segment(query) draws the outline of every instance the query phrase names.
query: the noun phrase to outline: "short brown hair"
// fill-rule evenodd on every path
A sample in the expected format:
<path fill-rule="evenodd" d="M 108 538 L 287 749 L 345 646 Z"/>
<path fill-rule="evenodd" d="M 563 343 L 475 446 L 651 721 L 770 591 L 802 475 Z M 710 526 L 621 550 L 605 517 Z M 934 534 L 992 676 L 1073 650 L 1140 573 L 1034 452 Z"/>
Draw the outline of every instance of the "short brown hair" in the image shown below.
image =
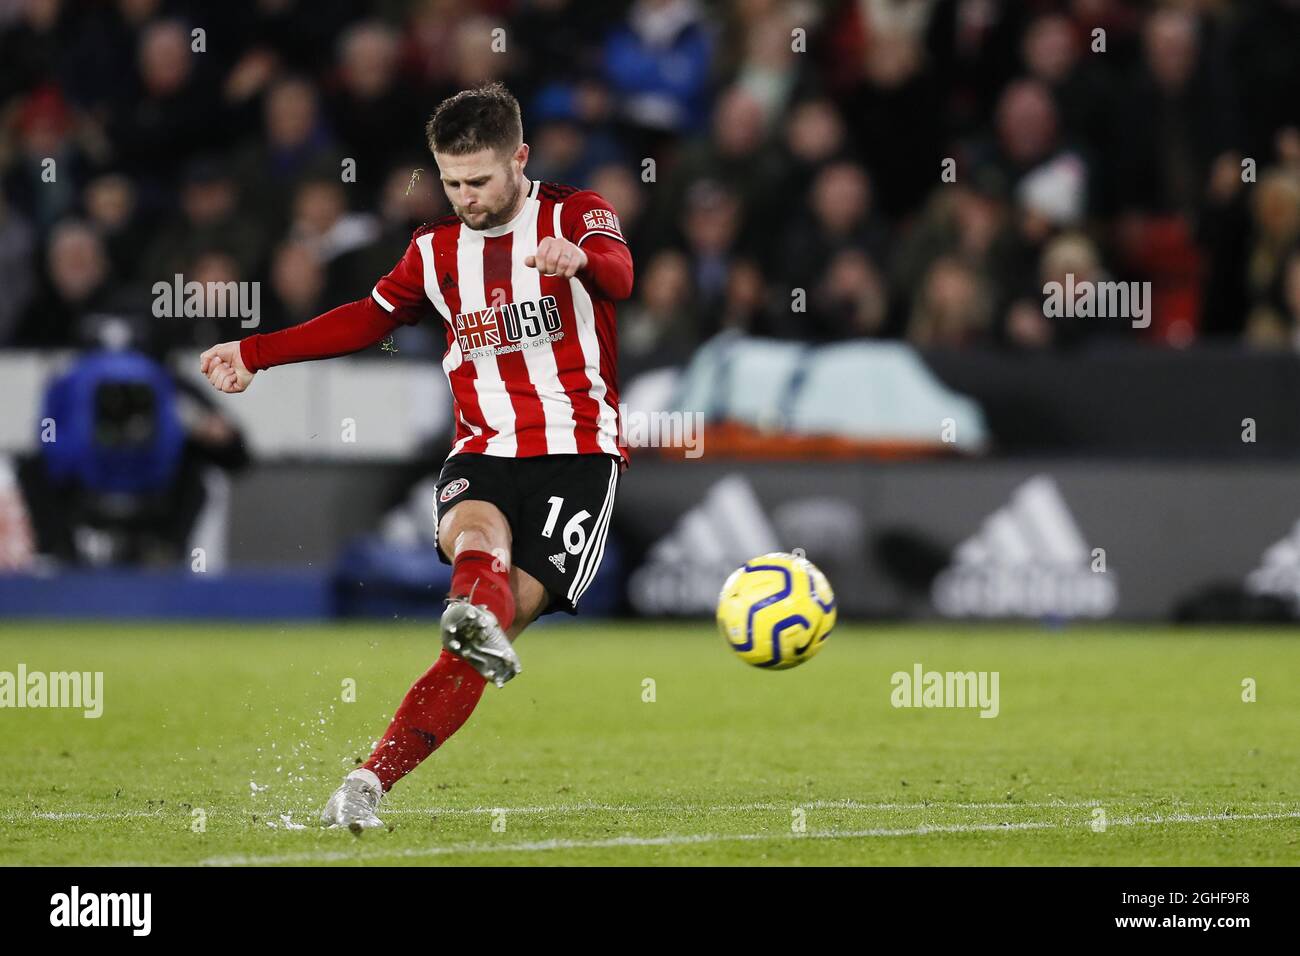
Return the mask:
<path fill-rule="evenodd" d="M 486 86 L 462 91 L 444 100 L 437 108 L 425 127 L 430 150 L 447 154 L 462 155 L 484 149 L 512 151 L 522 143 L 522 125 L 520 105 L 517 100 L 502 83 L 496 82 Z"/>

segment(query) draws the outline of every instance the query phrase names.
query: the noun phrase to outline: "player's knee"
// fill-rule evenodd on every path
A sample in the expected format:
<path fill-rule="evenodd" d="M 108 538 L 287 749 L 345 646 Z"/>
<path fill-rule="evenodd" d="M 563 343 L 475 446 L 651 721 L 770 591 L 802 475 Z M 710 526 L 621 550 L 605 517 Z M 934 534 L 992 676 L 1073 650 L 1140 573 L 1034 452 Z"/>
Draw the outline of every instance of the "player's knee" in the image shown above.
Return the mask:
<path fill-rule="evenodd" d="M 455 553 L 471 550 L 492 552 L 498 545 L 494 545 L 491 530 L 483 525 L 467 525 L 457 529 L 453 539 L 453 548 Z"/>
<path fill-rule="evenodd" d="M 491 552 L 502 550 L 509 552 L 510 540 L 509 527 L 498 509 L 484 502 L 481 508 L 478 502 L 466 502 L 445 517 L 439 530 L 440 538 L 451 542 L 453 554 L 465 550 L 479 550 Z"/>

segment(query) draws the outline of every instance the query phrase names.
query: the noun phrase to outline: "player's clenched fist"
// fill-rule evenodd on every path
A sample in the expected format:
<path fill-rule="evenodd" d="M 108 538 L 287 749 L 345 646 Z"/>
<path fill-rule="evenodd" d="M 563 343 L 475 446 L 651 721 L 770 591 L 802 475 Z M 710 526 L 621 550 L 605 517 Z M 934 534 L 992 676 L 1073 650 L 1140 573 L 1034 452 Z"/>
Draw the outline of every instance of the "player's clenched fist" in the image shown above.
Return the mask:
<path fill-rule="evenodd" d="M 239 341 L 217 344 L 201 354 L 201 371 L 217 390 L 229 393 L 239 393 L 247 389 L 255 373 L 248 370 L 242 359 Z"/>
<path fill-rule="evenodd" d="M 538 244 L 536 253 L 525 258 L 524 265 L 536 268 L 545 275 L 559 275 L 570 279 L 587 265 L 587 256 L 578 245 L 562 237 L 549 236 L 542 239 Z"/>

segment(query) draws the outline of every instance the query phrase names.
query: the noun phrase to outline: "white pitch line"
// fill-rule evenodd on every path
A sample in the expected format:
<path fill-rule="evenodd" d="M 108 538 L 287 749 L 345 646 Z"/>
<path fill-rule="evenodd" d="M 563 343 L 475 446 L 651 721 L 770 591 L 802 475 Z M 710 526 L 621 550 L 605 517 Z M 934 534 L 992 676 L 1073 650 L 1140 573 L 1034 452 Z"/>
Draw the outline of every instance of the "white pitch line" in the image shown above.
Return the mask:
<path fill-rule="evenodd" d="M 840 831 L 811 831 L 804 834 L 776 833 L 712 834 L 672 834 L 655 837 L 624 836 L 594 840 L 555 839 L 520 843 L 463 843 L 437 847 L 392 849 L 375 852 L 320 851 L 273 855 L 213 857 L 200 861 L 200 865 L 216 866 L 267 865 L 318 862 L 356 862 L 398 858 L 422 858 L 447 855 L 509 852 L 528 853 L 567 849 L 598 849 L 622 847 L 676 846 L 728 842 L 862 839 L 991 832 L 1020 832 L 1091 827 L 1091 820 L 1068 823 L 1045 821 L 1025 821 L 1016 823 L 960 824 L 939 824 L 902 828 L 875 828 Z M 1219 822 L 1253 822 L 1286 819 L 1300 819 L 1300 810 L 1282 813 L 1244 814 L 1181 814 L 1118 818 L 1107 822 L 1108 827 L 1137 826 L 1160 826 L 1173 824 Z"/>
<path fill-rule="evenodd" d="M 803 801 L 692 805 L 683 804 L 629 805 L 590 803 L 512 807 L 432 808 L 404 807 L 386 808 L 384 812 L 391 814 L 438 815 L 470 815 L 504 813 L 511 814 L 534 814 L 592 812 L 662 813 L 675 811 L 689 813 L 775 811 L 786 811 L 796 808 L 807 810 L 840 809 L 877 811 L 941 809 L 1045 809 L 1049 808 L 1066 809 L 1089 808 L 1102 805 L 1099 801 L 1073 802 L 1011 802 L 965 803 L 932 802 L 928 803 L 872 803 L 853 800 L 813 800 Z"/>
<path fill-rule="evenodd" d="M 594 812 L 627 813 L 664 813 L 668 812 L 711 813 L 769 811 L 837 809 L 883 811 L 900 810 L 905 811 L 948 808 L 964 810 L 1037 809 L 1077 809 L 1103 805 L 1097 801 L 1075 802 L 919 803 L 872 803 L 853 800 L 814 800 L 805 802 L 765 802 L 693 805 L 683 804 L 629 805 L 588 802 L 568 804 L 505 807 L 487 806 L 465 807 L 386 807 L 384 812 L 389 815 L 475 815 L 499 813 L 533 815 L 556 813 L 564 814 Z M 162 817 L 165 811 L 100 811 L 0 811 L 0 822 L 18 822 L 33 820 L 105 820 Z M 230 813 L 238 815 L 249 813 L 267 814 L 281 812 L 269 805 L 230 811 L 208 811 L 209 818 Z M 309 808 L 295 808 L 290 812 L 301 815 L 314 815 Z"/>
<path fill-rule="evenodd" d="M 689 814 L 832 809 L 879 811 L 1063 809 L 1087 809 L 1136 803 L 1128 797 L 1082 801 L 958 802 L 937 801 L 912 803 L 864 802 L 853 799 L 694 805 L 683 804 L 627 805 L 589 802 L 566 804 L 505 807 L 488 806 L 464 807 L 384 807 L 384 815 L 438 816 L 479 815 L 500 813 L 530 815 L 598 812 L 621 813 L 659 813 L 682 812 Z M 125 819 L 165 819 L 168 811 L 0 811 L 0 822 L 13 823 L 41 820 L 50 821 L 77 820 L 102 821 Z M 308 819 L 315 816 L 315 809 L 299 807 L 286 811 L 269 805 L 237 810 L 209 810 L 208 817 L 251 814 L 276 815 L 285 812 Z M 1250 806 L 1291 806 L 1294 802 L 1250 800 Z"/>
<path fill-rule="evenodd" d="M 84 820 L 98 821 L 143 818 L 165 818 L 165 811 L 150 811 L 124 810 L 122 811 L 6 811 L 0 814 L 0 821 L 10 823 L 37 820 L 53 821 Z"/>

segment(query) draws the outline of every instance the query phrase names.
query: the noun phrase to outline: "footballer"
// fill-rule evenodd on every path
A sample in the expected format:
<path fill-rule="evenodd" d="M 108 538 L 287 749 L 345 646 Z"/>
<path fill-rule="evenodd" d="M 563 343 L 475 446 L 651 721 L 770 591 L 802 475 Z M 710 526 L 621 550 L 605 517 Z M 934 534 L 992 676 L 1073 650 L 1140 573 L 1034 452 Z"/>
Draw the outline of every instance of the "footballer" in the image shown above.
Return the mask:
<path fill-rule="evenodd" d="M 417 228 L 402 258 L 366 298 L 340 306 L 299 326 L 213 346 L 201 355 L 201 370 L 221 392 L 242 393 L 258 372 L 280 365 L 344 355 L 375 345 L 399 327 L 429 319 L 445 329 L 447 348 L 441 365 L 450 385 L 455 426 L 453 444 L 436 485 L 434 506 L 438 554 L 453 568 L 450 591 L 440 625 L 443 650 L 429 671 L 413 684 L 368 761 L 348 775 L 322 811 L 322 823 L 358 831 L 382 825 L 376 813 L 382 796 L 465 723 L 489 680 L 501 687 L 521 670 L 513 642 L 537 616 L 559 610 L 574 614 L 601 561 L 625 452 L 619 440 L 615 302 L 630 296 L 634 266 L 613 208 L 595 192 L 528 179 L 519 102 L 502 84 L 457 93 L 440 104 L 427 124 L 427 139 L 454 214 Z"/>

